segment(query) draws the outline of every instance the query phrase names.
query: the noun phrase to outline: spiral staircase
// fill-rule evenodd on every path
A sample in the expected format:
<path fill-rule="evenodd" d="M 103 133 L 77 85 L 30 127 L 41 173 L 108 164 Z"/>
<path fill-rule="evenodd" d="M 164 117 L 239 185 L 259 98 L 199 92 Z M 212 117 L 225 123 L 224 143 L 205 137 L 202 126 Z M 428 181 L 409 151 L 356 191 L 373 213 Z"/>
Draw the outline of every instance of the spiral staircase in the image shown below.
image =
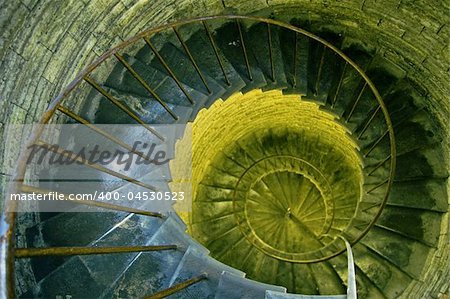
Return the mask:
<path fill-rule="evenodd" d="M 446 182 L 448 174 L 441 157 L 441 138 L 434 134 L 438 129 L 415 86 L 381 57 L 347 40 L 343 35 L 323 30 L 309 31 L 308 25 L 295 20 L 289 25 L 274 20 L 251 17 L 222 16 L 183 21 L 146 31 L 106 53 L 75 80 L 51 105 L 42 119 L 42 123 L 79 123 L 95 128 L 92 124 L 140 124 L 153 139 L 173 150 L 172 162 L 157 175 L 162 179 L 156 190 L 177 190 L 170 177 L 181 167 L 178 158 L 192 142 L 192 212 L 177 212 L 177 205 L 155 206 L 130 206 L 90 203 L 90 212 L 37 213 L 33 224 L 19 231 L 14 229 L 15 213 L 6 214 L 5 221 L 9 223 L 6 265 L 9 296 L 24 298 L 244 298 L 344 298 L 348 288 L 350 297 L 354 269 L 358 296 L 362 298 L 398 298 L 412 281 L 421 279 L 427 258 L 436 251 L 442 216 L 447 210 Z M 85 171 L 101 180 L 106 174 L 120 180 L 115 186 L 101 182 L 99 189 L 125 192 L 149 188 L 142 181 L 146 174 L 146 168 L 132 169 L 125 174 L 87 164 Z M 185 132 L 178 132 L 176 144 L 152 129 L 153 124 L 186 124 L 194 136 L 190 140 Z M 37 184 L 27 183 L 26 166 L 21 166 L 18 177 L 24 184 L 17 187 L 23 192 L 48 193 Z M 97 133 L 112 142 L 131 140 L 129 134 L 111 136 L 97 129 Z M 36 131 L 30 142 L 44 143 Z"/>

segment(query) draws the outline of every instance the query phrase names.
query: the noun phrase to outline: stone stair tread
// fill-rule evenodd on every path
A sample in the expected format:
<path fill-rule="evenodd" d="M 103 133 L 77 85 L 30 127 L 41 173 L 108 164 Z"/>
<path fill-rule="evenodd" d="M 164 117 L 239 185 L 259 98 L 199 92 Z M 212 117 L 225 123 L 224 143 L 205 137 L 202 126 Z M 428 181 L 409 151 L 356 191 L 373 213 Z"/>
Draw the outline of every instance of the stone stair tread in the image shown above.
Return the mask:
<path fill-rule="evenodd" d="M 271 290 L 279 292 L 286 292 L 286 288 L 279 286 L 271 285 L 240 277 L 225 271 L 221 275 L 218 288 L 214 298 L 217 299 L 224 299 L 241 298 L 246 299 L 261 298 L 265 298 L 265 294 L 267 290 Z"/>
<path fill-rule="evenodd" d="M 206 82 L 211 91 L 211 95 L 209 92 L 184 50 L 180 49 L 181 45 L 177 46 L 171 43 L 165 43 L 159 51 L 164 60 L 169 66 L 177 79 L 185 85 L 204 95 L 202 101 L 195 101 L 194 117 L 200 108 L 207 108 L 212 98 L 217 99 L 221 97 L 225 94 L 226 90 L 204 71 L 200 70 L 205 79 Z M 147 47 L 143 47 L 135 56 L 138 60 L 145 64 L 149 64 L 162 72 L 167 76 L 171 75 L 161 64 L 158 59 L 149 53 L 150 49 Z"/>
<path fill-rule="evenodd" d="M 412 279 L 403 272 L 390 264 L 389 262 L 384 260 L 371 252 L 361 244 L 357 244 L 353 246 L 353 251 L 355 259 L 355 263 L 358 268 L 362 270 L 375 286 L 383 286 L 383 294 L 388 298 L 396 298 L 402 293 L 405 285 Z"/>
<path fill-rule="evenodd" d="M 317 100 L 320 103 L 325 104 L 330 101 L 328 99 L 329 95 L 333 93 L 333 89 L 337 89 L 345 64 L 334 51 L 331 50 L 321 43 L 317 42 L 312 42 L 310 45 L 310 50 L 308 64 L 308 90 L 305 98 Z"/>
<path fill-rule="evenodd" d="M 439 230 L 435 230 L 440 227 L 441 222 L 440 217 L 440 213 L 415 209 L 387 206 L 384 210 L 376 224 L 378 226 L 399 234 L 422 243 L 429 246 L 435 246 L 439 238 Z"/>
<path fill-rule="evenodd" d="M 358 132 L 362 130 L 372 115 L 379 106 L 379 104 L 369 86 L 365 85 L 363 92 L 358 94 L 361 98 L 355 108 L 352 116 L 349 122 L 350 126 L 352 127 L 354 132 Z M 391 101 L 395 101 L 398 99 L 393 98 L 389 93 L 394 86 L 396 86 L 398 79 L 388 74 L 383 70 L 379 68 L 371 68 L 366 71 L 366 73 L 369 77 L 374 85 L 377 86 L 377 89 L 385 103 Z M 371 134 L 375 136 L 380 136 L 387 128 L 381 109 L 369 125 L 365 134 L 366 136 Z M 348 113 L 351 108 L 347 107 L 347 111 Z M 361 92 L 362 88 L 357 90 Z"/>
<path fill-rule="evenodd" d="M 385 259 L 389 261 L 398 268 L 407 273 L 412 277 L 418 279 L 423 271 L 423 267 L 427 260 L 422 258 L 428 255 L 432 249 L 432 248 L 415 241 L 394 233 L 375 227 L 369 231 L 369 232 L 362 241 L 362 244 L 374 251 Z"/>
<path fill-rule="evenodd" d="M 192 99 L 194 103 L 190 103 L 188 98 L 171 77 L 164 73 L 164 79 L 153 79 L 152 82 L 156 81 L 162 84 L 157 87 L 154 90 L 165 102 L 175 104 L 180 106 L 184 106 L 192 108 L 192 112 L 188 120 L 191 121 L 195 118 L 198 112 L 205 107 L 205 103 L 209 100 L 208 96 L 202 93 L 198 92 L 187 85 L 183 83 L 182 84 L 183 87 Z M 150 66 L 145 64 L 145 68 L 153 68 Z M 137 60 L 135 64 L 139 64 L 142 63 Z M 167 80 L 171 82 L 171 84 L 166 84 Z M 142 68 L 144 68 L 144 64 L 142 64 Z"/>
<path fill-rule="evenodd" d="M 268 24 L 258 23 L 247 29 L 247 38 L 248 48 L 252 51 L 257 63 L 263 73 L 267 83 L 263 90 L 283 89 L 288 86 L 285 74 L 281 50 L 279 46 L 280 42 L 279 37 L 279 27 L 270 25 L 271 48 L 269 45 L 269 41 Z M 274 77 L 272 73 L 271 56 L 274 69 Z"/>
<path fill-rule="evenodd" d="M 194 103 L 190 103 L 189 99 L 183 91 L 177 84 L 175 80 L 171 77 L 159 63 L 156 59 L 152 60 L 151 64 L 146 64 L 135 58 L 125 55 L 124 56 L 130 63 L 133 67 L 143 78 L 148 83 L 155 82 L 153 87 L 151 86 L 156 94 L 165 102 L 180 106 L 191 107 L 193 111 L 189 119 L 192 121 L 195 117 L 200 109 L 204 107 L 207 100 L 209 100 L 209 96 L 192 87 L 195 83 L 191 82 L 181 83 L 187 94 L 190 96 Z M 139 95 L 144 96 L 148 95 L 148 91 L 140 87 Z M 177 72 L 175 70 L 175 76 L 180 80 L 179 78 L 186 78 L 185 74 L 177 76 Z M 178 66 L 183 69 L 187 69 L 182 65 Z"/>
<path fill-rule="evenodd" d="M 186 224 L 180 216 L 172 209 L 166 216 L 171 218 L 176 221 L 181 230 L 185 231 L 187 229 L 187 225 Z"/>
<path fill-rule="evenodd" d="M 225 72 L 231 84 L 230 86 L 227 85 L 216 56 L 204 28 L 200 27 L 198 31 L 191 36 L 186 42 L 186 44 L 190 50 L 193 57 L 201 70 L 203 71 L 216 81 L 221 87 L 225 89 L 225 93 L 221 96 L 224 100 L 234 93 L 240 91 L 245 85 L 245 83 L 226 57 L 219 51 L 220 58 L 224 66 Z M 212 104 L 213 100 L 211 100 L 204 104 L 208 107 Z"/>
<path fill-rule="evenodd" d="M 157 95 L 165 102 L 176 105 L 191 106 L 191 104 L 185 95 L 172 78 L 163 72 L 148 64 L 146 64 L 135 58 L 126 54 L 122 54 L 124 58 Z M 138 95 L 142 97 L 152 97 L 150 93 L 139 82 L 124 66 L 118 74 L 113 73 L 103 85 L 112 88 L 124 91 L 125 92 Z M 193 98 L 197 98 L 201 101 L 206 99 L 206 95 L 196 91 L 187 86 L 183 86 L 192 94 Z"/>
<path fill-rule="evenodd" d="M 355 276 L 357 291 L 358 296 L 364 298 L 382 298 L 383 296 L 381 290 L 375 285 L 373 283 L 357 265 L 355 265 Z M 347 285 L 348 275 L 348 262 L 344 255 L 340 255 L 330 260 L 330 262 L 338 275 L 340 276 L 342 281 L 344 281 Z"/>
<path fill-rule="evenodd" d="M 162 221 L 161 219 L 149 219 L 149 217 L 137 215 L 132 215 L 134 216 L 127 220 L 130 220 L 134 217 L 136 218 L 129 223 L 128 221 L 121 224 L 121 226 L 115 227 L 114 230 L 101 239 L 94 243 L 94 246 L 123 246 L 123 244 L 127 244 L 127 246 L 139 246 L 145 244 L 153 235 L 157 229 L 158 225 L 152 225 L 148 227 L 148 221 L 156 222 L 160 225 Z M 94 279 L 101 285 L 106 289 L 116 281 L 120 275 L 139 254 L 138 252 L 135 253 L 121 254 L 94 255 L 80 256 L 80 258 L 88 269 Z M 157 244 L 161 246 L 166 244 Z"/>
<path fill-rule="evenodd" d="M 225 224 L 224 221 L 219 222 L 215 219 L 208 222 L 208 226 L 206 227 L 197 223 L 192 224 L 192 229 L 196 231 L 196 236 L 198 235 L 197 239 L 203 244 L 207 244 L 208 249 L 219 252 L 223 252 L 227 250 L 232 247 L 232 243 L 230 243 L 230 240 L 237 241 L 243 236 L 240 233 L 239 229 L 236 225 L 236 222 L 233 215 L 232 217 L 227 217 Z M 213 232 L 214 238 L 204 238 L 205 234 L 202 234 L 202 229 L 209 233 Z"/>
<path fill-rule="evenodd" d="M 268 299 L 343 299 L 347 298 L 347 295 L 304 295 L 298 294 L 282 293 L 274 291 L 267 290 L 265 298 Z"/>
<path fill-rule="evenodd" d="M 202 200 L 206 202 L 223 201 L 231 201 L 232 199 L 233 193 L 233 189 L 226 188 L 219 186 L 212 186 L 201 184 L 200 185 L 199 190 L 199 194 L 202 193 L 201 199 L 202 198 L 208 198 L 208 200 Z"/>
<path fill-rule="evenodd" d="M 429 119 L 423 120 L 416 120 L 412 119 L 403 123 L 402 126 L 395 129 L 397 155 L 405 154 L 411 151 L 424 149 L 436 146 L 440 143 L 444 141 L 442 137 L 434 134 L 433 132 L 436 130 Z"/>
<path fill-rule="evenodd" d="M 20 296 L 20 298 L 56 298 L 61 295 L 65 296 L 66 295 L 72 296 L 78 298 L 98 298 L 101 294 L 102 286 L 98 284 L 79 257 L 74 257 L 60 267 L 55 271 L 46 276 L 44 279 L 39 282 L 38 287 Z"/>
<path fill-rule="evenodd" d="M 447 192 L 445 187 L 442 183 L 442 180 L 425 179 L 420 181 L 408 182 L 397 182 L 393 184 L 389 198 L 387 203 L 408 208 L 416 208 L 429 210 L 439 212 L 446 212 L 448 207 L 447 198 Z M 409 194 L 414 194 L 414 197 L 413 197 Z"/>
<path fill-rule="evenodd" d="M 334 269 L 329 261 L 327 261 L 320 263 L 316 263 L 310 264 L 310 268 L 313 274 L 317 280 L 317 287 L 320 294 L 345 294 L 347 291 L 346 287 L 338 274 Z M 321 273 L 319 277 L 314 273 Z"/>
<path fill-rule="evenodd" d="M 433 147 L 432 148 L 428 147 L 420 150 L 417 149 L 397 157 L 396 180 L 414 179 L 421 178 L 425 179 L 428 178 L 448 178 L 449 173 L 444 164 L 445 158 L 439 148 Z M 416 161 L 416 163 L 411 163 L 411 161 Z"/>
<path fill-rule="evenodd" d="M 107 91 L 119 101 L 124 104 L 142 120 L 148 124 L 172 124 L 179 123 L 184 124 L 188 122 L 192 114 L 192 108 L 187 106 L 182 106 L 166 103 L 167 107 L 176 115 L 179 117 L 176 121 L 163 106 L 150 96 L 142 96 L 121 90 L 106 87 Z M 107 120 L 114 120 L 114 123 L 125 123 L 130 121 L 129 117 L 126 115 L 107 100 L 104 100 L 104 106 L 102 111 L 109 111 L 106 113 L 101 113 L 97 114 L 96 122 L 101 123 L 108 123 Z"/>
<path fill-rule="evenodd" d="M 220 217 L 233 217 L 233 203 L 230 198 L 230 201 L 198 201 L 193 202 L 193 209 L 200 209 L 204 210 L 203 214 L 207 215 L 206 214 L 206 210 L 210 213 L 210 217 L 204 216 L 206 217 L 202 217 L 202 222 L 207 221 L 212 221 L 217 218 Z M 194 224 L 196 223 L 191 223 Z"/>
<path fill-rule="evenodd" d="M 61 228 L 61 227 L 66 226 L 69 228 L 77 223 L 84 223 L 89 224 L 89 221 L 82 221 L 82 217 L 93 215 L 96 213 L 108 212 L 105 215 L 113 217 L 112 223 L 116 222 L 116 217 L 122 218 L 126 216 L 127 212 L 119 212 L 97 207 L 91 207 L 76 205 L 74 205 L 74 208 L 67 213 L 58 213 L 53 217 L 43 220 L 35 226 L 28 229 L 31 230 L 40 230 L 44 237 L 47 232 L 53 235 L 54 230 L 50 229 L 52 226 Z M 159 168 L 158 170 L 149 172 L 143 176 L 138 178 L 141 181 L 152 184 L 156 181 L 155 186 L 161 191 L 167 191 L 168 186 L 167 182 L 170 178 L 166 178 L 164 173 Z M 109 192 L 117 192 L 126 196 L 128 192 L 148 192 L 149 190 L 143 187 L 121 180 L 122 184 L 119 186 L 106 190 Z M 108 202 L 118 205 L 140 209 L 143 209 L 148 206 L 143 202 L 138 201 L 134 202 L 127 199 L 123 205 L 123 201 L 115 202 Z M 54 246 L 61 246 L 65 245 L 69 246 L 70 243 L 63 243 L 70 240 L 66 240 L 62 234 L 61 238 L 55 236 L 43 242 L 49 242 Z M 94 232 L 94 230 L 89 230 L 90 234 Z M 33 246 L 33 244 L 29 242 L 29 246 Z M 158 207 L 162 207 L 165 205 L 158 205 Z M 79 245 L 84 245 L 88 243 L 82 243 Z M 149 210 L 152 211 L 158 212 L 158 210 Z M 92 217 L 93 221 L 96 217 Z M 85 211 L 89 214 L 84 214 Z M 49 227 L 48 230 L 44 227 Z M 27 233 L 32 235 L 32 232 Z M 63 222 L 68 221 L 68 223 Z"/>
<path fill-rule="evenodd" d="M 209 254 L 209 250 L 207 249 L 191 237 L 184 232 L 186 227 L 184 223 L 180 223 L 180 219 L 171 212 L 160 227 L 153 238 L 154 243 L 158 241 L 168 244 L 177 245 L 179 250 L 186 251 L 190 247 L 198 252 L 202 254 Z"/>
<path fill-rule="evenodd" d="M 169 285 L 169 281 L 183 255 L 182 251 L 168 251 L 143 252 L 139 254 L 120 275 L 111 287 L 104 292 L 100 298 L 115 298 L 119 297 L 124 298 L 141 298 L 152 294 L 167 288 Z"/>
<path fill-rule="evenodd" d="M 178 266 L 184 255 L 186 250 L 190 247 L 201 254 L 208 254 L 208 250 L 193 240 L 184 232 L 185 226 L 174 213 L 169 213 L 167 217 L 148 241 L 147 245 L 177 245 L 179 249 L 175 250 L 148 252 L 144 252 L 137 254 L 131 263 L 121 273 L 114 283 L 103 293 L 102 298 L 123 297 L 144 297 L 166 288 L 170 286 L 170 280 Z M 149 282 L 144 285 L 144 281 Z"/>
<path fill-rule="evenodd" d="M 340 88 L 335 90 L 331 97 L 331 103 L 335 103 L 334 109 L 338 111 L 342 111 L 343 115 L 345 111 L 348 112 L 348 106 L 353 104 L 352 100 L 356 99 L 364 83 L 358 72 L 354 68 L 349 65 L 347 65 L 344 72 L 339 74 L 342 78 Z M 341 50 L 349 57 L 349 58 L 359 65 L 362 69 L 366 69 L 370 64 L 373 58 L 358 46 L 350 45 Z"/>
<path fill-rule="evenodd" d="M 244 277 L 245 273 L 223 264 L 207 255 L 200 255 L 195 249 L 189 248 L 188 249 L 183 257 L 170 281 L 170 286 L 180 283 L 192 277 L 204 274 L 207 274 L 207 279 L 200 282 L 188 288 L 187 288 L 176 294 L 176 297 L 187 298 L 208 298 L 213 296 L 217 288 L 221 274 L 225 271 L 239 277 Z"/>
<path fill-rule="evenodd" d="M 43 237 L 42 242 L 47 246 L 59 247 L 62 246 L 85 246 L 100 236 L 110 228 L 125 218 L 128 213 L 122 212 L 109 212 L 105 213 L 99 212 L 72 212 L 70 213 L 63 213 L 55 217 L 49 219 L 32 227 L 27 230 L 27 235 L 31 236 L 39 232 Z M 30 242 L 28 247 L 36 247 L 36 244 Z M 74 234 L 81 237 L 75 238 L 77 239 L 69 237 Z M 95 231 L 92 227 L 94 223 L 97 224 Z M 100 222 L 99 220 L 99 215 L 103 216 Z M 54 230 L 55 226 L 59 228 L 59 230 Z M 84 219 L 83 222 L 79 220 Z"/>
<path fill-rule="evenodd" d="M 310 40 L 301 34 L 293 32 L 284 28 L 280 28 L 279 38 L 280 44 L 280 48 L 282 53 L 285 75 L 289 86 L 282 92 L 286 94 L 296 94 L 307 95 L 307 90 L 308 79 L 307 70 L 307 62 L 309 58 L 309 46 Z M 297 44 L 296 50 L 291 46 Z"/>
<path fill-rule="evenodd" d="M 248 39 L 245 33 L 244 27 L 241 25 L 243 37 L 247 55 L 250 71 L 252 75 L 252 80 L 249 76 L 238 31 L 237 23 L 230 21 L 215 31 L 217 44 L 221 51 L 239 74 L 246 85 L 240 90 L 244 93 L 259 88 L 264 87 L 267 83 L 262 72 L 259 68 L 256 60 L 247 43 Z"/>
<path fill-rule="evenodd" d="M 26 233 L 30 236 L 39 231 L 42 236 L 42 242 L 46 245 L 39 245 L 29 241 L 28 247 L 44 246 L 45 247 L 52 246 L 56 247 L 67 246 L 92 246 L 92 244 L 100 242 L 109 234 L 115 233 L 114 231 L 118 229 L 117 225 L 122 223 L 127 220 L 130 216 L 137 217 L 142 220 L 141 228 L 147 227 L 147 231 L 149 231 L 148 224 L 143 220 L 156 221 L 160 218 L 139 215 L 135 215 L 124 212 L 111 211 L 101 208 L 76 205 L 74 209 L 41 222 L 39 224 L 28 229 Z M 36 258 L 31 260 L 31 266 L 36 269 L 35 277 L 38 281 L 46 275 L 53 271 L 65 262 L 69 258 L 65 257 L 54 257 L 51 262 L 46 258 Z M 148 202 L 135 200 L 131 201 L 125 199 L 118 202 L 107 202 L 117 205 L 121 205 L 146 211 L 159 212 L 164 214 L 171 209 L 170 203 L 164 202 Z M 121 193 L 128 197 L 128 192 L 149 192 L 143 188 L 138 189 L 135 185 L 127 184 L 113 191 Z M 115 244 L 110 244 L 105 246 L 120 246 L 123 244 L 132 244 L 129 242 L 118 242 Z M 72 234 L 76 233 L 85 238 L 70 238 L 68 233 Z M 59 228 L 62 230 L 54 230 L 54 226 Z"/>

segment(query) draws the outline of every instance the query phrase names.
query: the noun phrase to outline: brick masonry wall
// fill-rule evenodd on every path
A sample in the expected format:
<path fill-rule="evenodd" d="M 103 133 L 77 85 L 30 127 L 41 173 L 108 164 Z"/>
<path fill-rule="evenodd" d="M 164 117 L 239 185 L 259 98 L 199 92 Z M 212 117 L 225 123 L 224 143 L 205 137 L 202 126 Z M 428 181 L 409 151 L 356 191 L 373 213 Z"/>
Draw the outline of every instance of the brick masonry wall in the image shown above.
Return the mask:
<path fill-rule="evenodd" d="M 230 13 L 246 14 L 258 11 L 273 12 L 276 17 L 283 19 L 283 15 L 295 16 L 313 21 L 318 20 L 330 26 L 337 26 L 345 31 L 346 36 L 351 36 L 372 46 L 382 55 L 396 65 L 422 89 L 431 110 L 446 130 L 448 136 L 448 118 L 450 114 L 449 87 L 449 1 L 377 0 L 257 0 L 251 1 L 229 0 L 35 0 L 1 1 L 0 6 L 0 130 L 1 135 L 9 123 L 36 123 L 51 100 L 87 65 L 112 46 L 147 28 L 173 20 L 197 16 Z M 424 279 L 433 283 L 418 283 L 410 289 L 412 293 L 433 296 L 445 291 L 436 289 L 446 273 L 432 270 L 433 266 L 444 265 L 449 255 L 444 253 L 447 245 L 445 238 L 439 251 L 444 259 L 431 261 L 429 275 Z M 0 182 L 2 186 L 11 174 L 17 158 L 17 149 L 2 142 L 0 148 L 3 163 L 0 172 Z M 448 226 L 443 226 L 443 232 L 448 231 Z"/>

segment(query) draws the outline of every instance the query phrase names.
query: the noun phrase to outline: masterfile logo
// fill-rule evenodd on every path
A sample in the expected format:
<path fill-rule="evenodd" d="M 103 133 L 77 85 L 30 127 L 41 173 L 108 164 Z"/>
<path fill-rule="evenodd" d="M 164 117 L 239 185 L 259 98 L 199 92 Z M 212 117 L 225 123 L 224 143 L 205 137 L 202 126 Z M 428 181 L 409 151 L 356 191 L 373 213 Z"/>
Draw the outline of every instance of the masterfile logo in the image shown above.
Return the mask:
<path fill-rule="evenodd" d="M 184 125 L 154 125 L 151 130 L 141 125 L 128 125 L 66 124 L 62 125 L 50 124 L 48 125 L 10 125 L 6 136 L 14 146 L 23 149 L 22 158 L 17 163 L 25 163 L 25 176 L 21 178 L 11 179 L 9 183 L 12 191 L 5 199 L 16 202 L 15 211 L 31 211 L 60 212 L 72 210 L 79 211 L 99 211 L 91 207 L 99 202 L 119 204 L 135 208 L 144 206 L 161 211 L 169 208 L 175 200 L 180 210 L 190 210 L 191 196 L 191 150 L 184 148 L 185 169 L 181 172 L 171 173 L 169 162 L 175 155 L 175 144 L 184 134 L 184 138 L 191 138 L 192 134 L 185 132 L 191 128 Z M 25 137 L 19 144 L 11 136 L 24 136 L 28 132 L 41 132 L 31 143 Z M 95 202 L 89 207 L 79 207 L 74 209 L 74 202 Z M 192 142 L 186 142 L 184 146 L 189 146 Z M 170 191 L 175 186 L 177 191 Z"/>
<path fill-rule="evenodd" d="M 124 170 L 129 170 L 132 164 L 134 159 L 136 159 L 135 163 L 138 165 L 142 164 L 149 165 L 149 164 L 160 165 L 168 163 L 169 159 L 166 159 L 166 152 L 163 150 L 154 151 L 157 145 L 156 143 L 149 144 L 141 141 L 135 141 L 130 151 L 125 151 L 117 149 L 113 152 L 108 149 L 100 150 L 100 147 L 97 143 L 92 150 L 88 150 L 84 147 L 76 153 L 65 150 L 61 150 L 57 144 L 47 145 L 49 144 L 32 144 L 27 147 L 31 150 L 27 160 L 27 164 L 33 163 L 35 157 L 37 156 L 37 163 L 39 164 L 43 163 L 45 156 L 49 155 L 50 156 L 48 160 L 49 165 L 69 165 L 76 164 L 80 165 L 87 164 L 94 164 L 107 165 L 113 163 L 124 166 Z M 142 155 L 135 154 L 140 144 L 143 148 L 147 153 L 138 152 Z"/>

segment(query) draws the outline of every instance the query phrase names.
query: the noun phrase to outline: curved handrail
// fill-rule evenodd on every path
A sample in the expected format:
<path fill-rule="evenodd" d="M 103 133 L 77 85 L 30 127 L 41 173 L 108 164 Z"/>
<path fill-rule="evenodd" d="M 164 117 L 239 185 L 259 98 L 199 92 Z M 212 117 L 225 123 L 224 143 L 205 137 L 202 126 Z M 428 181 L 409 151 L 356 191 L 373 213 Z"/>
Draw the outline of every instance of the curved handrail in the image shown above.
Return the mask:
<path fill-rule="evenodd" d="M 390 166 L 389 177 L 384 183 L 387 187 L 379 209 L 371 221 L 358 237 L 350 242 L 353 244 L 359 241 L 371 228 L 379 218 L 386 204 L 392 185 L 395 171 L 396 161 L 396 150 L 394 132 L 393 126 L 387 108 L 374 84 L 359 66 L 335 46 L 323 39 L 305 30 L 280 21 L 260 17 L 232 15 L 218 15 L 214 16 L 201 17 L 165 24 L 154 28 L 148 29 L 123 42 L 106 52 L 79 73 L 55 99 L 50 104 L 39 121 L 39 126 L 33 130 L 29 138 L 30 143 L 34 143 L 42 133 L 43 125 L 47 124 L 55 113 L 60 103 L 91 73 L 108 58 L 113 56 L 121 50 L 144 38 L 167 29 L 175 29 L 180 26 L 195 23 L 199 23 L 214 20 L 244 20 L 260 22 L 281 27 L 303 35 L 324 45 L 342 58 L 347 63 L 353 67 L 364 80 L 372 92 L 383 114 L 387 127 L 387 134 L 389 135 L 390 149 Z M 9 202 L 3 211 L 0 225 L 6 227 L 0 231 L 2 232 L 0 244 L 0 271 L 6 270 L 7 277 L 0 277 L 0 286 L 5 286 L 6 294 L 0 294 L 10 297 L 14 296 L 13 288 L 12 284 L 13 280 L 14 252 L 14 225 L 16 214 L 14 211 L 15 202 Z M 23 151 L 20 155 L 19 162 L 14 177 L 15 182 L 22 182 L 26 169 L 26 161 L 30 151 Z M 14 192 L 18 190 L 18 186 L 13 186 L 10 192 Z M 339 255 L 347 249 L 344 248 L 333 256 Z"/>

